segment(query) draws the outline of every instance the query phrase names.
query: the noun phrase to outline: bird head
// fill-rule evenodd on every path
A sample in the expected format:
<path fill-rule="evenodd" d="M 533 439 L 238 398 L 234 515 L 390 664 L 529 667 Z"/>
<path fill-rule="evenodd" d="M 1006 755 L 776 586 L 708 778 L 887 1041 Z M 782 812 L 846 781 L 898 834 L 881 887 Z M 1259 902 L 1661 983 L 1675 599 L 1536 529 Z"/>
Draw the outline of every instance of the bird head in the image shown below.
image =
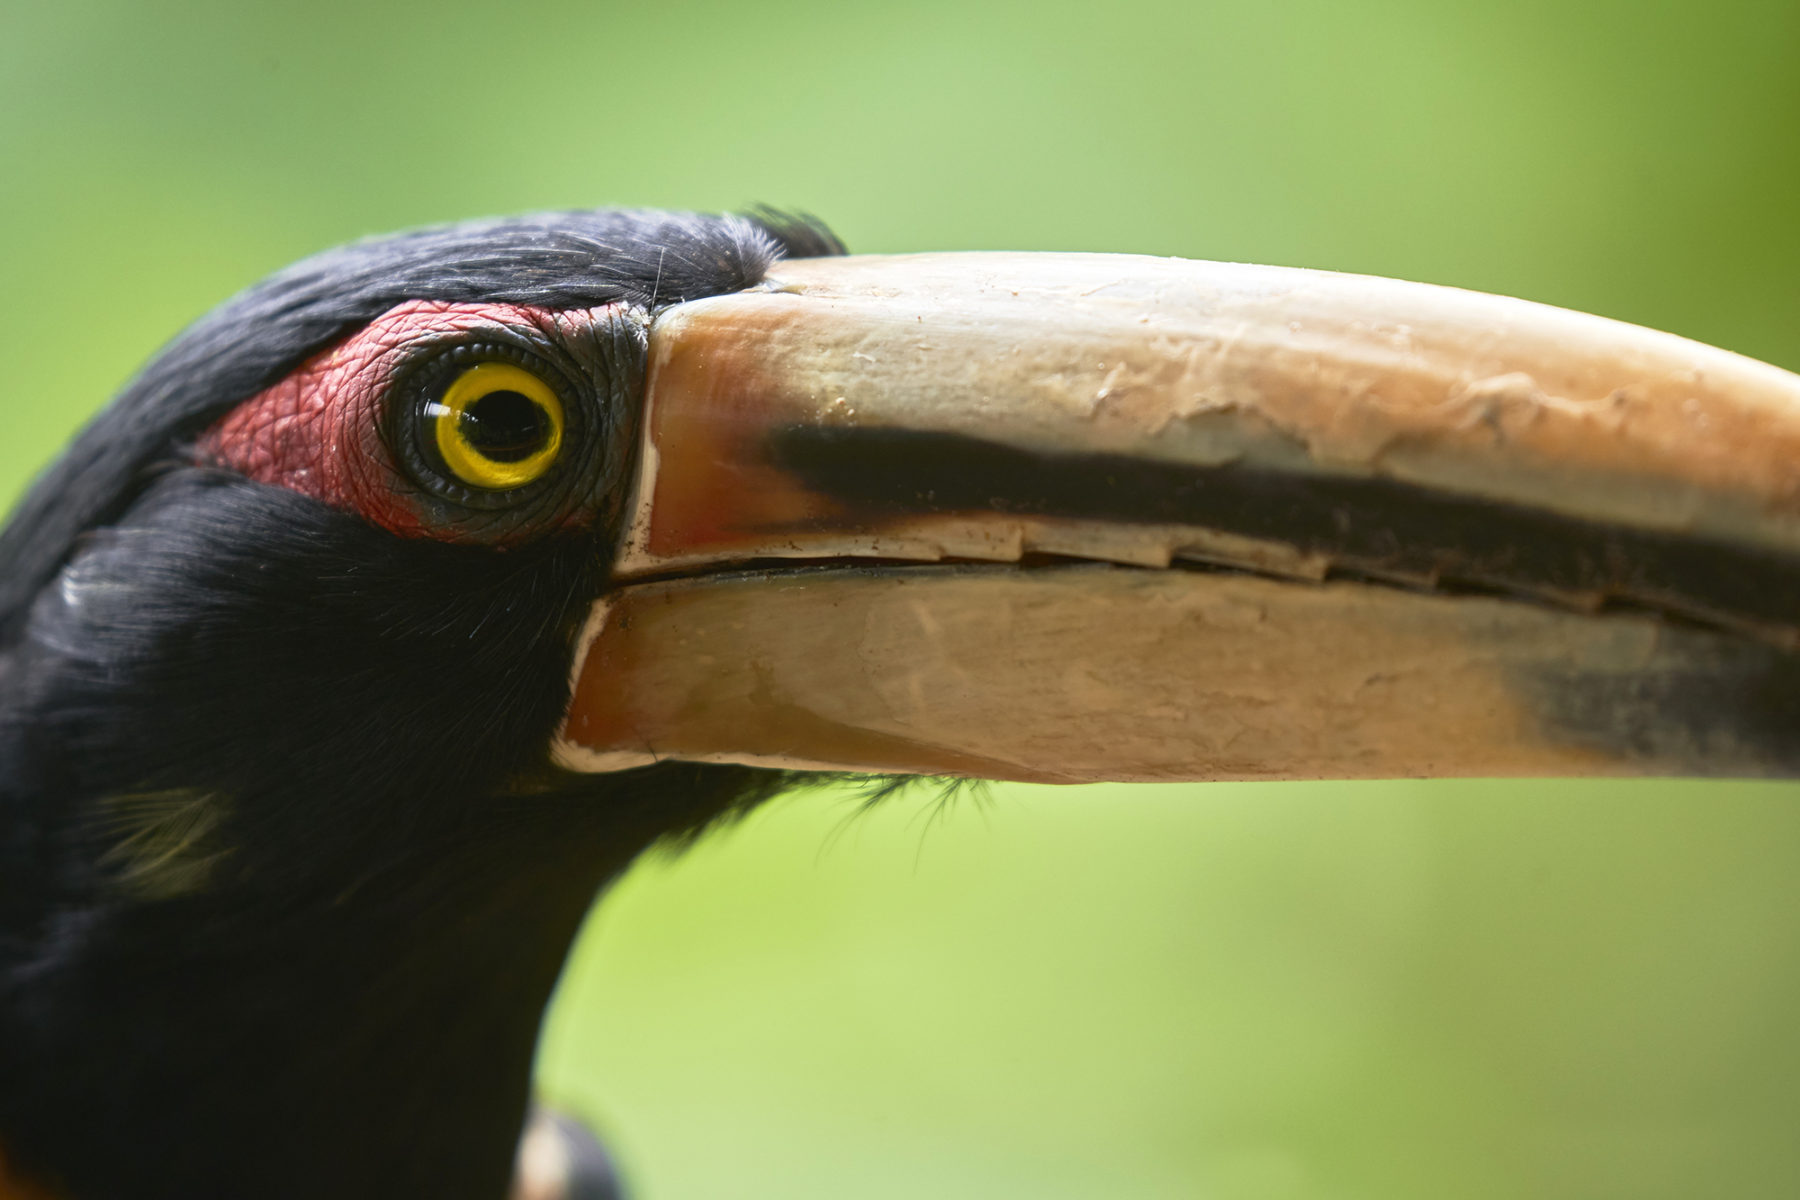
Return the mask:
<path fill-rule="evenodd" d="M 1791 774 L 1798 763 L 1794 597 L 1800 593 L 1800 378 L 1670 336 L 1510 299 L 1324 272 L 1099 255 L 848 256 L 810 221 L 597 211 L 465 224 L 360 243 L 301 262 L 228 302 L 175 339 L 35 484 L 0 537 L 0 1140 L 20 1169 L 73 1195 L 502 1193 L 523 1110 L 538 1019 L 576 925 L 597 890 L 658 839 L 682 839 L 799 781 L 848 773 L 1063 781 L 1504 774 Z"/>

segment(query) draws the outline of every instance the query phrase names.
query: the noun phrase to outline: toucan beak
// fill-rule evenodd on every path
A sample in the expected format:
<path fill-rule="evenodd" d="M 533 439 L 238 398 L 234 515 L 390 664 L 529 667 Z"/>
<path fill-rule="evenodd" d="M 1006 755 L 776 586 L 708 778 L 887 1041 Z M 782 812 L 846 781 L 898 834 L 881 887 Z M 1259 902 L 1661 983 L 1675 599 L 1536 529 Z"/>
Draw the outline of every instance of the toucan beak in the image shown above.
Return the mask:
<path fill-rule="evenodd" d="M 1800 775 L 1800 377 L 1713 348 L 1592 316 L 1460 290 L 1312 271 L 1119 256 L 965 254 L 788 262 L 760 290 L 673 306 L 655 319 L 635 493 L 611 586 L 583 633 L 557 759 L 572 770 L 617 770 L 666 759 L 1042 780 L 1617 774 Z"/>

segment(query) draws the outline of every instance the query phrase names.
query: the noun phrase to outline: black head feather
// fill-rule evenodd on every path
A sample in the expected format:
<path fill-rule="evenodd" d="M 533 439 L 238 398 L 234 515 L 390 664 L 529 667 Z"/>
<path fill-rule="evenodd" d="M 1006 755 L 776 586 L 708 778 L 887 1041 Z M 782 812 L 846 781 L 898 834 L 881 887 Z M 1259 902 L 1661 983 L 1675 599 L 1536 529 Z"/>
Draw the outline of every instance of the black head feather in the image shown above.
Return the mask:
<path fill-rule="evenodd" d="M 0 537 L 0 648 L 16 638 L 29 600 L 50 580 L 80 532 L 109 523 L 163 461 L 234 405 L 280 378 L 310 355 L 403 301 L 504 302 L 554 309 L 584 308 L 620 301 L 651 308 L 754 286 L 777 259 L 843 253 L 841 243 L 817 221 L 761 209 L 753 218 L 622 210 L 585 210 L 460 223 L 353 243 L 303 260 L 248 288 L 201 318 L 170 343 L 79 436 L 23 498 Z"/>
<path fill-rule="evenodd" d="M 805 219 L 583 211 L 463 224 L 355 244 L 311 258 L 251 288 L 194 324 L 149 365 L 34 486 L 0 537 L 0 1159 L 80 1199 L 180 1195 L 498 1197 L 524 1108 L 536 1024 L 568 942 L 594 891 L 658 838 L 679 838 L 786 785 L 779 773 L 675 763 L 612 776 L 567 776 L 547 762 L 577 627 L 604 578 L 605 523 L 502 551 L 398 537 L 304 496 L 194 463 L 186 447 L 205 427 L 324 347 L 406 300 L 495 301 L 571 310 L 622 301 L 643 309 L 754 286 L 778 256 L 838 251 L 832 236 Z"/>

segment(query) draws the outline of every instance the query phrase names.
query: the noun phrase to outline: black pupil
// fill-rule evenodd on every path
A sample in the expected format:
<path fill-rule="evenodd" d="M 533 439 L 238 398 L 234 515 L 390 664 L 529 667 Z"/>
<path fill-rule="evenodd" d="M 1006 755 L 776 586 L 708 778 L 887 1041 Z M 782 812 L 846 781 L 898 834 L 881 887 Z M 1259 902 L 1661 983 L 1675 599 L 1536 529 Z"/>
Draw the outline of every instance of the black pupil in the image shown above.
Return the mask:
<path fill-rule="evenodd" d="M 459 431 L 470 446 L 490 461 L 508 463 L 521 461 L 542 449 L 549 440 L 552 428 L 548 416 L 539 404 L 520 392 L 509 390 L 495 390 L 482 396 L 466 407 L 460 416 Z"/>

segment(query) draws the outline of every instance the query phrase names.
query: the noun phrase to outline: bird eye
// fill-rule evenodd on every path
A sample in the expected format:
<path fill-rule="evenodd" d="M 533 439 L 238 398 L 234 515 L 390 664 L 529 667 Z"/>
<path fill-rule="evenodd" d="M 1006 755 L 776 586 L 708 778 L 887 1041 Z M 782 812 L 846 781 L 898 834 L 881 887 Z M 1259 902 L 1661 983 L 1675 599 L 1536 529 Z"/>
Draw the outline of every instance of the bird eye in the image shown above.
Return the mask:
<path fill-rule="evenodd" d="M 533 372 L 512 363 L 488 361 L 472 365 L 456 375 L 438 398 L 425 404 L 422 416 L 442 462 L 463 484 L 487 491 L 505 491 L 525 486 L 541 478 L 555 462 L 564 438 L 564 409 L 554 390 Z"/>

